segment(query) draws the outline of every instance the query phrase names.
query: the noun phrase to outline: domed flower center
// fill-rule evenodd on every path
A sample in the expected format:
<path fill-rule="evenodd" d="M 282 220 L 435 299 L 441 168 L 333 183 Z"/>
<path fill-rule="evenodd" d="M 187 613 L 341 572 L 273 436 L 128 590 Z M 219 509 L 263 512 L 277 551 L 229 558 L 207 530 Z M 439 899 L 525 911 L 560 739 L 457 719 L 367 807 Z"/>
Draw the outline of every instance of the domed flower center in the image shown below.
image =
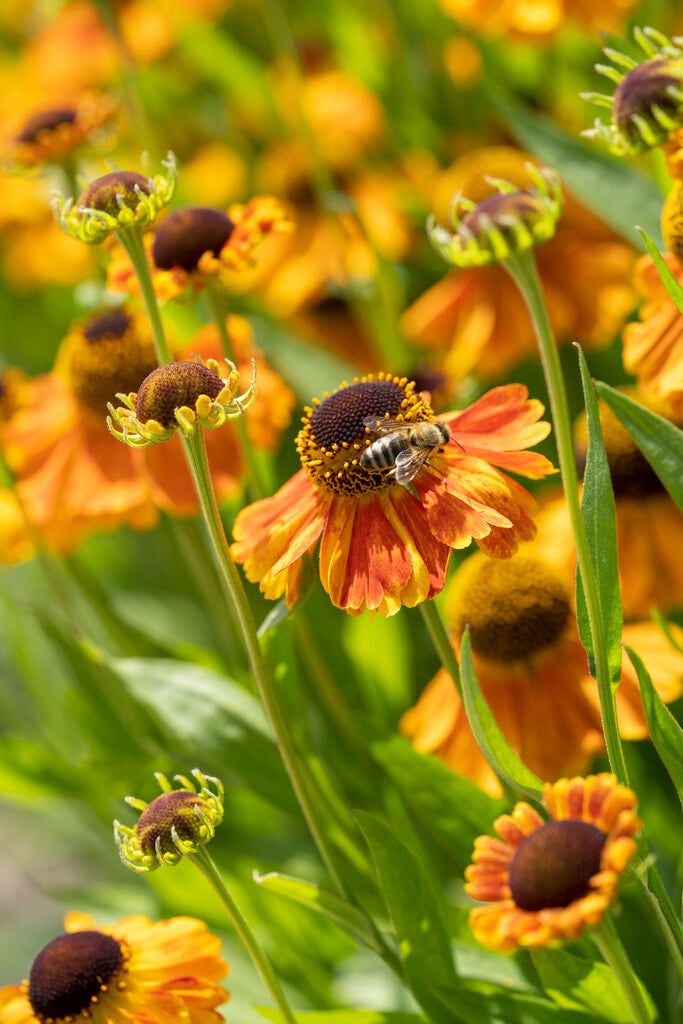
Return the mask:
<path fill-rule="evenodd" d="M 222 211 L 208 207 L 194 206 L 176 210 L 169 214 L 156 231 L 152 252 L 155 265 L 161 269 L 180 267 L 188 272 L 196 269 L 201 256 L 207 251 L 217 256 L 234 231 L 234 224 Z"/>
<path fill-rule="evenodd" d="M 137 185 L 143 194 L 150 195 L 151 191 L 149 179 L 143 175 L 135 172 L 123 171 L 115 171 L 99 178 L 92 182 L 81 194 L 77 201 L 77 208 L 82 209 L 91 209 L 100 210 L 116 218 L 121 210 L 117 197 L 121 197 L 125 206 L 132 210 L 136 209 L 140 200 L 136 190 Z"/>
<path fill-rule="evenodd" d="M 607 837 L 601 830 L 591 823 L 576 819 L 550 820 L 525 838 L 516 851 L 510 865 L 510 886 L 512 897 L 519 908 L 529 911 L 538 911 L 545 908 L 564 907 L 590 892 L 589 880 L 600 871 L 601 856 Z"/>
<path fill-rule="evenodd" d="M 66 378 L 70 389 L 80 405 L 100 416 L 105 415 L 108 402 L 116 403 L 116 394 L 136 391 L 140 383 L 157 364 L 152 336 L 142 318 L 134 318 L 122 309 L 105 311 L 94 315 L 74 328 L 60 346 L 56 362 L 56 371 Z"/>
<path fill-rule="evenodd" d="M 220 376 L 201 364 L 187 361 L 179 361 L 158 367 L 147 376 L 138 389 L 136 405 L 136 417 L 143 424 L 151 419 L 156 421 L 165 429 L 175 424 L 174 410 L 185 406 L 193 408 L 198 398 L 203 394 L 214 400 L 224 388 L 225 382 Z"/>
<path fill-rule="evenodd" d="M 661 57 L 657 57 L 643 62 L 626 73 L 615 89 L 612 102 L 612 118 L 615 125 L 629 138 L 634 141 L 639 138 L 637 126 L 633 122 L 633 117 L 646 118 L 656 132 L 663 137 L 667 134 L 665 129 L 659 127 L 653 119 L 652 111 L 655 106 L 670 115 L 676 115 L 680 104 L 668 91 L 671 86 L 680 87 L 683 77 L 683 61 Z"/>
<path fill-rule="evenodd" d="M 551 568 L 535 558 L 519 555 L 507 560 L 493 560 L 475 555 L 460 569 L 448 611 L 449 621 L 458 637 L 469 623 L 472 649 L 479 656 L 507 664 L 511 661 L 526 661 L 561 638 L 570 617 L 570 596 L 566 584 Z"/>
<path fill-rule="evenodd" d="M 175 828 L 179 839 L 187 841 L 201 841 L 200 829 L 201 822 L 196 813 L 195 806 L 206 807 L 206 802 L 200 796 L 193 792 L 178 790 L 164 793 L 151 802 L 140 816 L 137 826 L 137 836 L 144 854 L 156 856 L 158 851 L 164 854 L 177 851 L 172 838 L 171 828 Z M 160 851 L 156 850 L 159 842 Z"/>
<path fill-rule="evenodd" d="M 21 132 L 17 137 L 17 141 L 23 143 L 29 143 L 37 141 L 40 132 L 49 132 L 63 124 L 71 124 L 75 122 L 77 114 L 74 108 L 63 108 L 43 111 L 33 116 L 27 120 Z"/>
<path fill-rule="evenodd" d="M 497 193 L 481 200 L 473 210 L 467 212 L 462 218 L 461 227 L 468 230 L 477 238 L 485 234 L 491 222 L 504 234 L 510 231 L 513 223 L 521 221 L 531 229 L 536 223 L 545 219 L 545 207 L 539 199 L 524 191 Z"/>
<path fill-rule="evenodd" d="M 120 973 L 125 966 L 126 956 L 122 947 L 114 938 L 97 931 L 81 931 L 59 935 L 38 954 L 31 968 L 29 979 L 28 998 L 35 1014 L 42 1022 L 74 1018 L 88 1010 L 91 1004 Z"/>
<path fill-rule="evenodd" d="M 360 464 L 360 456 L 364 450 L 377 440 L 377 435 L 365 427 L 365 418 L 387 418 L 403 422 L 432 421 L 434 417 L 430 406 L 414 392 L 415 384 L 404 378 L 391 378 L 380 375 L 379 379 L 365 378 L 350 385 L 345 384 L 322 401 L 314 400 L 314 408 L 306 408 L 303 427 L 297 438 L 297 448 L 303 467 L 315 484 L 337 493 L 357 496 L 393 484 L 393 477 L 387 475 L 387 469 L 371 470 Z"/>

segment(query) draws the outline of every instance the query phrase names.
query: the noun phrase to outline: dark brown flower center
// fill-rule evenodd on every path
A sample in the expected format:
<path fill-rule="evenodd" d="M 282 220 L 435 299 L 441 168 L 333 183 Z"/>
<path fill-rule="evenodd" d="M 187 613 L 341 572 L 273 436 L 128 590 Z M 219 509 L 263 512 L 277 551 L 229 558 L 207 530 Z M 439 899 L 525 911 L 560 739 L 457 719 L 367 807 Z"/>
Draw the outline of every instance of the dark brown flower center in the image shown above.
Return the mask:
<path fill-rule="evenodd" d="M 515 902 L 522 910 L 537 911 L 545 908 L 564 907 L 590 892 L 589 881 L 600 869 L 602 851 L 607 838 L 601 830 L 591 823 L 576 819 L 550 820 L 524 839 L 515 853 L 510 866 L 510 889 Z"/>
<path fill-rule="evenodd" d="M 146 322 L 140 318 L 134 319 L 123 308 L 95 314 L 70 333 L 60 347 L 56 367 L 66 377 L 71 391 L 81 405 L 103 417 L 106 413 L 108 402 L 116 403 L 116 394 L 135 392 L 141 382 L 157 364 L 152 335 L 146 328 Z"/>
<path fill-rule="evenodd" d="M 201 837 L 200 832 L 201 822 L 196 813 L 195 806 L 205 807 L 205 801 L 195 793 L 187 791 L 174 791 L 163 794 L 150 803 L 140 816 L 137 826 L 137 836 L 144 854 L 156 856 L 158 843 L 161 853 L 177 852 L 170 829 L 175 828 L 179 839 L 186 841 L 198 841 Z"/>
<path fill-rule="evenodd" d="M 410 422 L 433 420 L 432 410 L 422 397 L 414 393 L 414 383 L 404 378 L 391 378 L 381 375 L 379 379 L 367 379 L 343 386 L 320 402 L 316 400 L 314 409 L 307 408 L 303 421 L 304 425 L 297 438 L 297 450 L 304 468 L 314 483 L 338 493 L 356 496 L 394 484 L 393 478 L 386 469 L 370 470 L 359 463 L 360 454 L 377 438 L 365 428 L 365 418 L 387 418 Z"/>
<path fill-rule="evenodd" d="M 634 117 L 646 118 L 662 137 L 666 135 L 666 130 L 653 123 L 652 110 L 655 106 L 670 115 L 675 116 L 680 106 L 679 101 L 668 93 L 670 87 L 680 88 L 683 78 L 683 61 L 660 57 L 643 62 L 627 72 L 615 89 L 612 102 L 612 116 L 614 124 L 628 137 L 635 140 L 639 138 L 637 126 L 633 122 Z"/>
<path fill-rule="evenodd" d="M 31 968 L 29 979 L 28 999 L 37 1017 L 43 1021 L 76 1017 L 88 1009 L 91 1003 L 117 975 L 124 966 L 125 958 L 123 949 L 115 939 L 98 931 L 80 931 L 60 935 L 50 942 L 37 956 Z"/>
<path fill-rule="evenodd" d="M 75 122 L 77 114 L 74 108 L 62 108 L 43 111 L 29 118 L 17 138 L 17 142 L 26 143 L 35 142 L 41 132 L 53 130 L 63 124 L 71 124 Z"/>
<path fill-rule="evenodd" d="M 82 193 L 77 201 L 77 208 L 82 209 L 94 209 L 102 211 L 116 217 L 120 210 L 119 197 L 125 206 L 131 209 L 135 209 L 140 201 L 136 185 L 145 196 L 150 194 L 150 183 L 148 178 L 136 172 L 116 171 L 99 178 L 92 182 Z"/>
<path fill-rule="evenodd" d="M 535 558 L 519 555 L 507 560 L 497 560 L 476 556 L 460 570 L 449 606 L 449 620 L 458 637 L 469 623 L 472 648 L 476 655 L 506 664 L 515 661 L 526 661 L 561 638 L 571 615 L 569 591 L 564 581 L 546 564 Z"/>
<path fill-rule="evenodd" d="M 538 199 L 526 192 L 518 191 L 509 193 L 497 193 L 480 201 L 475 208 L 464 215 L 460 226 L 469 230 L 477 238 L 485 234 L 491 222 L 504 234 L 511 230 L 511 221 L 521 221 L 531 228 L 544 217 L 544 207 Z"/>
<path fill-rule="evenodd" d="M 96 315 L 84 324 L 83 333 L 86 340 L 95 343 L 106 337 L 120 338 L 124 336 L 131 324 L 131 320 L 128 314 L 122 309 L 113 309 Z"/>
<path fill-rule="evenodd" d="M 137 393 L 136 410 L 136 417 L 143 424 L 152 418 L 166 428 L 175 424 L 175 410 L 184 406 L 194 408 L 197 399 L 204 394 L 214 400 L 226 385 L 220 376 L 199 363 L 186 361 L 179 361 L 159 367 L 150 373 L 141 384 Z"/>
<path fill-rule="evenodd" d="M 156 232 L 152 251 L 155 265 L 163 270 L 178 267 L 190 272 L 195 269 L 202 255 L 207 251 L 217 255 L 229 239 L 234 229 L 233 223 L 222 211 L 207 207 L 196 206 L 177 209 L 167 216 Z"/>
<path fill-rule="evenodd" d="M 643 499 L 664 493 L 665 489 L 660 480 L 625 428 L 607 406 L 601 403 L 600 408 L 600 419 L 607 458 L 615 498 L 638 498 Z M 586 426 L 580 426 L 580 436 L 576 443 L 576 459 L 578 472 L 582 475 L 585 471 L 586 455 L 585 439 L 581 435 Z"/>

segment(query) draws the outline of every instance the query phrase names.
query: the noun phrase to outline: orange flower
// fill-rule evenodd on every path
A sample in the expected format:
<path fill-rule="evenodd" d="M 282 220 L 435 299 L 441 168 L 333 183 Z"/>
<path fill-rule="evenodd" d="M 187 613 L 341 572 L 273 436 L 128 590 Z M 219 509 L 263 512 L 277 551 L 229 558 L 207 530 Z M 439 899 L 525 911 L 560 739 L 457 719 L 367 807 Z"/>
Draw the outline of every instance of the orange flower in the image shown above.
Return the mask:
<path fill-rule="evenodd" d="M 228 973 L 228 965 L 220 956 L 221 943 L 200 920 L 190 917 L 177 917 L 154 923 L 142 915 L 127 917 L 113 924 L 98 926 L 89 914 L 71 913 L 65 916 L 65 931 L 41 950 L 33 962 L 28 981 L 0 989 L 0 1024 L 43 1024 L 47 1021 L 91 1022 L 95 1024 L 119 1024 L 123 1021 L 153 1021 L 157 1024 L 176 1024 L 181 1020 L 189 1024 L 217 1024 L 224 1019 L 215 1009 L 229 998 L 229 993 L 218 984 Z"/>
<path fill-rule="evenodd" d="M 60 347 L 53 372 L 26 384 L 22 405 L 2 430 L 5 456 L 17 480 L 18 492 L 31 523 L 59 550 L 69 550 L 79 538 L 94 531 L 111 530 L 125 523 L 137 529 L 148 529 L 157 522 L 159 509 L 178 515 L 194 514 L 198 505 L 179 439 L 174 438 L 161 450 L 134 451 L 112 438 L 106 426 L 107 401 L 115 401 L 116 392 L 132 392 L 157 364 L 146 318 L 122 308 L 94 315 L 75 325 Z M 214 431 L 208 441 L 210 459 L 218 492 L 223 497 L 239 489 L 240 457 L 230 427 L 224 427 L 218 442 Z"/>
<path fill-rule="evenodd" d="M 113 100 L 100 94 L 84 93 L 76 104 L 41 109 L 26 120 L 15 137 L 5 142 L 6 159 L 22 166 L 33 166 L 48 162 L 55 163 L 70 155 L 111 118 L 114 108 Z"/>
<path fill-rule="evenodd" d="M 269 234 L 292 231 L 293 225 L 278 202 L 271 196 L 257 196 L 244 205 L 236 204 L 230 207 L 227 213 L 210 207 L 198 206 L 181 207 L 168 214 L 153 233 L 145 236 L 145 245 L 157 297 L 162 301 L 173 299 L 190 288 L 201 289 L 214 276 L 221 285 L 229 282 L 232 272 L 242 272 L 253 265 L 256 254 Z M 129 259 L 122 249 L 118 248 L 109 266 L 108 283 L 112 290 L 139 295 L 139 285 Z"/>
<path fill-rule="evenodd" d="M 679 405 L 683 400 L 683 320 L 674 302 L 669 298 L 653 261 L 648 254 L 638 260 L 635 271 L 636 286 L 645 300 L 639 312 L 640 323 L 635 322 L 627 325 L 623 332 L 623 357 L 625 369 L 635 376 L 644 394 L 654 398 L 670 400 Z M 665 261 L 679 282 L 683 282 L 683 269 L 672 254 L 664 254 Z"/>
<path fill-rule="evenodd" d="M 443 369 L 452 380 L 460 380 L 473 371 L 485 378 L 502 377 L 512 366 L 537 350 L 531 319 L 514 283 L 500 265 L 453 271 L 418 298 L 403 315 L 402 327 L 407 337 L 419 345 L 443 351 Z M 592 346 L 609 343 L 635 302 L 630 280 L 634 257 L 633 250 L 572 197 L 565 195 L 564 210 L 553 238 L 536 249 L 536 258 L 552 328 L 560 340 L 579 340 Z M 438 223 L 447 223 L 450 200 L 458 190 L 476 203 L 496 191 L 483 177 L 490 175 L 526 189 L 531 180 L 524 165 L 533 161 L 524 153 L 509 147 L 485 147 L 462 158 L 437 181 L 432 202 Z"/>
<path fill-rule="evenodd" d="M 319 560 L 320 578 L 334 605 L 358 616 L 366 607 L 385 616 L 434 596 L 444 585 L 451 548 L 464 548 L 474 539 L 492 557 L 509 557 L 520 539 L 530 539 L 536 531 L 530 516 L 535 504 L 528 493 L 496 467 L 538 478 L 554 471 L 544 456 L 523 450 L 546 437 L 550 426 L 539 420 L 544 408 L 520 385 L 509 385 L 489 392 L 468 409 L 443 415 L 439 420 L 450 429 L 451 440 L 430 455 L 411 483 L 418 498 L 395 480 L 393 467 L 369 468 L 361 458 L 374 439 L 367 418 L 394 418 L 406 428 L 435 420 L 425 396 L 415 394 L 413 382 L 382 374 L 345 384 L 307 410 L 296 444 L 303 468 L 273 496 L 242 509 L 235 521 L 233 555 L 270 600 L 284 596 L 291 607 L 297 599 L 303 557 L 322 537 Z"/>
<path fill-rule="evenodd" d="M 492 563 L 479 554 L 468 559 L 457 571 L 449 592 L 447 613 L 456 654 L 464 627 L 469 623 L 474 664 L 481 689 L 502 732 L 527 766 L 544 781 L 551 781 L 564 774 L 587 770 L 604 745 L 596 685 L 590 675 L 587 656 L 581 644 L 571 604 L 570 574 L 535 555 L 536 543 L 508 561 Z M 416 704 L 401 717 L 400 728 L 418 750 L 432 753 L 494 795 L 501 794 L 500 784 L 477 744 L 450 676 L 442 668 L 430 682 Z M 675 700 L 683 691 L 683 658 L 652 622 L 624 626 L 623 640 L 642 656 L 662 699 Z M 644 739 L 648 734 L 636 673 L 625 657 L 616 696 L 620 733 L 627 739 Z M 559 540 L 555 534 L 546 539 L 555 548 Z M 672 628 L 683 640 L 683 632 Z"/>
<path fill-rule="evenodd" d="M 533 42 L 549 42 L 568 20 L 589 31 L 601 31 L 619 33 L 631 10 L 635 6 L 636 0 L 605 0 L 592 4 L 587 4 L 582 0 L 438 0 L 444 12 L 460 24 L 483 34 L 499 37 L 512 37 L 520 41 Z"/>
<path fill-rule="evenodd" d="M 638 801 L 634 792 L 618 784 L 613 774 L 604 773 L 586 778 L 565 778 L 544 787 L 543 798 L 551 820 L 546 821 L 527 803 L 517 803 L 511 815 L 502 815 L 493 824 L 498 837 L 480 836 L 475 841 L 473 862 L 466 870 L 466 891 L 472 898 L 492 904 L 472 909 L 468 923 L 479 942 L 505 952 L 521 947 L 537 948 L 578 938 L 587 926 L 598 924 L 617 895 L 619 879 L 637 850 L 634 836 L 641 827 L 634 810 Z"/>

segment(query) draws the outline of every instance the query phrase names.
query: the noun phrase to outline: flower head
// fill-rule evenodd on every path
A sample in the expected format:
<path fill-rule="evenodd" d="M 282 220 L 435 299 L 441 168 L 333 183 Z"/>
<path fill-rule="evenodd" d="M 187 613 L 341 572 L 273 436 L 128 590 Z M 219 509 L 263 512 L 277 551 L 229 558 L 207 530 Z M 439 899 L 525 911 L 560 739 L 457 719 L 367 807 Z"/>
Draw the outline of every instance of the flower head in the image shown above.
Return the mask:
<path fill-rule="evenodd" d="M 597 118 L 593 128 L 581 132 L 585 137 L 602 139 L 616 155 L 632 155 L 641 153 L 666 141 L 669 135 L 683 125 L 683 50 L 679 48 L 680 39 L 670 40 L 654 28 L 634 29 L 634 36 L 647 57 L 640 62 L 608 47 L 603 51 L 617 66 L 597 64 L 596 70 L 617 84 L 613 96 L 597 93 L 585 93 L 583 97 L 611 110 L 611 121 L 605 125 Z"/>
<path fill-rule="evenodd" d="M 643 255 L 636 265 L 636 286 L 645 299 L 639 311 L 639 322 L 628 323 L 623 330 L 623 358 L 625 369 L 637 377 L 638 386 L 649 399 L 671 403 L 673 409 L 683 406 L 683 323 L 679 310 L 666 291 L 653 260 L 649 255 Z M 683 280 L 683 269 L 674 255 L 665 254 L 664 259 L 679 283 Z"/>
<path fill-rule="evenodd" d="M 114 102 L 101 94 L 87 93 L 74 105 L 42 109 L 27 119 L 14 139 L 10 140 L 5 147 L 9 159 L 17 165 L 26 167 L 39 165 L 48 162 L 57 162 L 74 151 L 110 119 L 114 108 Z"/>
<path fill-rule="evenodd" d="M 479 34 L 505 39 L 506 43 L 510 39 L 532 43 L 548 43 L 570 22 L 589 31 L 618 31 L 635 0 L 597 0 L 589 5 L 582 0 L 562 0 L 558 2 L 547 2 L 541 0 L 448 0 L 439 0 L 439 6 L 460 25 L 465 26 Z"/>
<path fill-rule="evenodd" d="M 233 274 L 254 266 L 258 252 L 268 235 L 293 231 L 294 226 L 279 202 L 270 195 L 254 196 L 247 204 L 234 204 L 225 212 L 211 207 L 199 206 L 181 207 L 168 214 L 155 231 L 153 238 L 146 240 L 147 254 L 157 296 L 162 301 L 174 298 L 190 288 L 202 289 L 212 278 L 223 284 Z M 109 286 L 120 291 L 137 292 L 139 286 L 129 261 L 123 253 L 117 253 L 109 269 Z"/>
<path fill-rule="evenodd" d="M 635 835 L 641 827 L 634 810 L 638 801 L 634 792 L 618 784 L 614 776 L 605 773 L 585 778 L 562 779 L 544 787 L 543 800 L 551 819 L 546 821 L 527 803 L 517 803 L 511 815 L 502 815 L 493 824 L 498 837 L 480 836 L 475 842 L 473 862 L 466 870 L 466 892 L 475 899 L 485 901 L 491 906 L 473 908 L 468 921 L 477 939 L 484 944 L 503 951 L 523 947 L 540 947 L 577 938 L 588 925 L 597 925 L 616 896 L 619 879 L 636 851 Z"/>
<path fill-rule="evenodd" d="M 223 1019 L 216 1009 L 229 998 L 228 992 L 218 984 L 228 972 L 228 966 L 220 956 L 220 940 L 209 933 L 204 923 L 192 917 L 178 917 L 154 923 L 141 915 L 125 918 L 113 924 L 98 926 L 88 914 L 72 913 L 65 917 L 65 932 L 52 940 L 36 955 L 27 981 L 0 989 L 0 1024 L 46 1024 L 59 1021 L 117 1024 L 122 1020 L 153 1021 L 157 1024 L 209 1024 Z"/>
<path fill-rule="evenodd" d="M 270 600 L 285 595 L 290 607 L 297 599 L 303 555 L 313 549 L 321 536 L 320 578 L 333 603 L 357 616 L 366 608 L 391 616 L 403 605 L 414 606 L 442 590 L 451 549 L 465 547 L 473 540 L 494 557 L 509 557 L 520 540 L 534 535 L 531 496 L 496 467 L 538 478 L 554 471 L 544 456 L 522 450 L 545 437 L 550 427 L 539 420 L 544 408 L 520 384 L 494 389 L 468 409 L 440 416 L 451 437 L 420 451 L 410 489 L 396 481 L 396 457 L 399 452 L 421 447 L 410 440 L 410 433 L 436 421 L 430 406 L 407 379 L 380 374 L 346 384 L 306 409 L 296 444 L 303 468 L 272 497 L 255 503 L 240 512 L 235 523 L 233 554 Z M 380 441 L 381 457 L 363 455 Z"/>
<path fill-rule="evenodd" d="M 463 268 L 481 266 L 507 259 L 543 242 L 553 236 L 562 208 L 562 191 L 558 175 L 548 167 L 537 170 L 529 164 L 528 172 L 533 184 L 524 190 L 502 179 L 492 179 L 490 183 L 498 187 L 498 192 L 477 202 L 456 193 L 451 203 L 450 216 L 455 234 L 430 219 L 427 228 L 430 239 L 439 253 L 446 261 Z"/>
<path fill-rule="evenodd" d="M 187 437 L 194 432 L 196 425 L 214 429 L 229 421 L 241 418 L 255 397 L 255 361 L 252 360 L 252 380 L 248 390 L 239 396 L 240 375 L 233 364 L 226 362 L 222 365 L 210 358 L 205 365 L 198 359 L 194 362 L 182 360 L 156 367 L 142 382 L 137 392 L 117 395 L 126 405 L 115 410 L 110 403 L 108 424 L 113 435 L 131 447 L 143 447 L 164 442 L 179 428 Z M 226 371 L 226 366 L 230 369 L 226 376 L 220 375 Z"/>
<path fill-rule="evenodd" d="M 161 795 L 148 804 L 136 798 L 127 797 L 126 802 L 142 812 L 135 829 L 121 825 L 117 820 L 114 824 L 114 834 L 123 863 L 137 873 L 148 873 L 163 865 L 176 865 L 183 855 L 194 853 L 198 847 L 210 841 L 223 817 L 223 786 L 219 779 L 204 774 L 195 768 L 192 773 L 200 787 L 198 793 L 192 782 L 179 774 L 174 778 L 182 784 L 175 790 L 166 777 L 159 772 L 155 775 L 162 791 Z M 209 783 L 213 783 L 216 791 L 210 790 Z"/>
<path fill-rule="evenodd" d="M 91 182 L 74 203 L 55 193 L 55 213 L 58 224 L 66 233 L 89 244 L 99 244 L 108 236 L 136 225 L 145 226 L 153 222 L 160 210 L 169 204 L 175 192 L 177 173 L 175 157 L 170 152 L 162 163 L 167 171 L 167 175 L 146 176 L 137 172 L 116 170 Z"/>

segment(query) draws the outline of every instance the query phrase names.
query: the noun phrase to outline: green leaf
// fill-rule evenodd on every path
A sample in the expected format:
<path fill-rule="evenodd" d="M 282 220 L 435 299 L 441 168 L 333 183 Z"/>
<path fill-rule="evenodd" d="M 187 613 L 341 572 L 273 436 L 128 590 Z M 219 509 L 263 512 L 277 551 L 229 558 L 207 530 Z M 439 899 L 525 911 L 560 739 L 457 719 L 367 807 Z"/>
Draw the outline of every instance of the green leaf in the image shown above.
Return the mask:
<path fill-rule="evenodd" d="M 616 512 L 609 467 L 604 445 L 597 401 L 587 365 L 582 349 L 577 345 L 584 398 L 587 413 L 588 439 L 581 505 L 581 512 L 586 532 L 590 558 L 596 580 L 601 619 L 597 625 L 604 630 L 611 684 L 614 693 L 621 677 L 621 636 L 623 621 L 618 572 L 616 532 Z M 582 578 L 577 567 L 577 617 L 581 641 L 588 654 L 592 674 L 595 675 L 595 655 Z"/>
<path fill-rule="evenodd" d="M 420 860 L 406 844 L 381 820 L 363 811 L 355 811 L 355 817 L 371 852 L 385 901 L 398 941 L 407 981 L 417 1001 L 437 1024 L 452 1024 L 453 1017 L 446 1014 L 443 1006 L 434 993 L 434 986 L 442 986 L 449 990 L 455 989 L 458 984 L 448 935 L 442 914 L 442 897 L 437 895 L 430 882 Z"/>
<path fill-rule="evenodd" d="M 270 729 L 259 701 L 226 676 L 200 666 L 163 659 L 110 659 L 109 666 L 140 703 L 152 710 L 178 744 L 178 753 L 201 767 L 220 774 L 225 784 L 246 785 L 271 803 L 291 813 L 297 813 L 298 807 L 280 760 Z"/>
<path fill-rule="evenodd" d="M 295 1013 L 295 1019 L 303 1024 L 426 1024 L 424 1017 L 416 1014 L 398 1011 L 360 1010 L 343 1010 L 317 1011 L 307 1011 Z M 284 1016 L 278 1010 L 257 1006 L 257 1011 L 266 1019 L 281 1024 L 284 1020 Z"/>
<path fill-rule="evenodd" d="M 682 804 L 683 804 L 683 730 L 657 693 L 650 676 L 640 656 L 630 646 L 624 645 L 630 659 L 637 674 L 642 698 L 652 741 L 675 786 Z"/>
<path fill-rule="evenodd" d="M 594 1013 L 602 1019 L 621 1024 L 632 1024 L 633 1018 L 628 1002 L 618 981 L 610 968 L 603 963 L 590 961 L 559 949 L 540 949 L 530 951 L 531 958 L 546 992 L 556 1003 L 563 1013 L 570 1010 L 581 1010 L 588 1013 Z M 647 1001 L 652 1008 L 650 997 L 644 992 Z"/>
<path fill-rule="evenodd" d="M 521 791 L 536 802 L 540 802 L 543 784 L 524 764 L 519 757 L 512 749 L 499 727 L 480 689 L 472 659 L 469 629 L 466 629 L 462 639 L 460 664 L 463 701 L 468 721 L 480 748 L 489 763 L 501 780 L 512 789 Z"/>
<path fill-rule="evenodd" d="M 418 752 L 404 737 L 394 734 L 387 738 L 367 735 L 364 731 L 372 756 L 382 765 L 410 806 L 434 836 L 461 867 L 469 863 L 475 837 L 489 829 L 492 821 L 505 810 L 505 803 L 490 796 L 469 780 L 459 775 L 433 756 Z"/>
<path fill-rule="evenodd" d="M 660 221 L 663 195 L 652 180 L 622 161 L 609 156 L 597 148 L 562 130 L 552 120 L 510 97 L 496 92 L 491 98 L 494 105 L 502 114 L 508 129 L 519 144 L 545 163 L 559 170 L 568 187 L 584 205 L 608 224 L 626 240 L 639 247 L 642 242 L 634 225 L 643 224 L 659 245 L 661 238 Z"/>
<path fill-rule="evenodd" d="M 626 429 L 677 505 L 683 510 L 683 431 L 666 419 L 651 411 L 605 383 L 597 381 L 594 387 Z"/>
<path fill-rule="evenodd" d="M 333 920 L 354 938 L 381 955 L 381 948 L 375 935 L 368 925 L 368 920 L 364 914 L 341 898 L 313 883 L 275 872 L 263 875 L 254 872 L 254 880 L 262 887 L 305 906 Z"/>
<path fill-rule="evenodd" d="M 331 391 L 344 380 L 351 380 L 359 371 L 353 365 L 298 337 L 274 321 L 262 316 L 252 315 L 249 319 L 253 327 L 256 343 L 263 351 L 271 365 L 281 374 L 294 390 L 301 401 L 308 404 L 313 396 L 321 396 L 326 391 Z"/>
<path fill-rule="evenodd" d="M 638 227 L 637 229 L 641 234 L 644 240 L 648 250 L 656 266 L 660 277 L 669 296 L 677 307 L 679 311 L 683 312 L 683 288 L 671 271 L 654 242 L 644 230 Z"/>
<path fill-rule="evenodd" d="M 471 1024 L 604 1024 L 604 1017 L 566 1009 L 539 997 L 526 994 L 498 992 L 494 991 L 480 992 L 472 990 L 460 991 L 456 994 L 437 987 L 435 994 L 453 1014 L 457 1014 Z"/>

